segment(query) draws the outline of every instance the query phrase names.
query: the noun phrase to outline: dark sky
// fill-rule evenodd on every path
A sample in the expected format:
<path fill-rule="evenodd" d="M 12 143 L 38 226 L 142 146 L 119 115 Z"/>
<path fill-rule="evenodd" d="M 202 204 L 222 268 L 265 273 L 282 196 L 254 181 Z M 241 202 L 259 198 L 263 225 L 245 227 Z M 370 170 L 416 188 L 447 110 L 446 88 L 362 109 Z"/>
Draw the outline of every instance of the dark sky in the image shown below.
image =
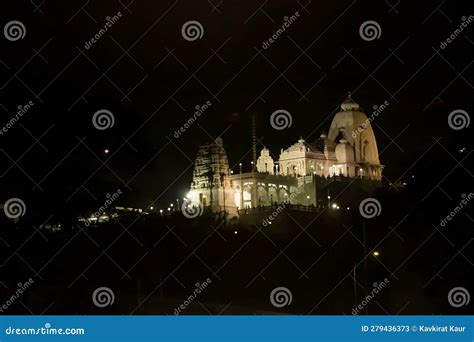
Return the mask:
<path fill-rule="evenodd" d="M 164 206 L 177 196 L 182 197 L 191 180 L 192 166 L 198 144 L 222 133 L 231 164 L 250 164 L 250 114 L 256 112 L 259 138 L 275 155 L 302 136 L 311 141 L 329 128 L 332 115 L 349 91 L 368 113 L 373 106 L 389 101 L 389 106 L 376 119 L 374 128 L 387 181 L 408 177 L 422 163 L 435 166 L 443 163 L 456 164 L 443 147 L 454 153 L 461 147 L 472 148 L 468 141 L 469 129 L 453 130 L 448 125 L 448 114 L 458 108 L 472 114 L 473 77 L 472 58 L 473 22 L 444 49 L 439 46 L 460 26 L 464 16 L 469 16 L 467 1 L 301 1 L 200 0 L 186 1 L 149 1 L 137 0 L 126 5 L 126 1 L 74 2 L 46 2 L 14 1 L 1 4 L 1 27 L 14 19 L 22 22 L 27 32 L 22 40 L 10 41 L 0 35 L 0 126 L 5 125 L 15 114 L 15 108 L 33 100 L 34 106 L 0 138 L 1 200 L 16 196 L 43 208 L 46 216 L 68 206 L 101 204 L 105 195 L 123 189 L 123 202 L 135 206 L 145 206 L 156 199 L 156 206 Z M 289 129 L 273 130 L 268 119 L 277 108 L 291 112 L 293 123 Z M 211 106 L 178 140 L 172 136 L 193 113 L 195 106 L 211 101 Z M 98 131 L 92 124 L 93 113 L 101 109 L 112 111 L 115 120 L 114 127 Z M 190 19 L 200 22 L 204 30 L 202 38 L 195 41 L 184 40 L 180 28 Z M 376 21 L 381 29 L 380 38 L 370 41 L 362 40 L 358 28 L 368 20 Z M 265 51 L 261 46 L 283 25 L 284 17 L 293 15 L 298 10 L 299 18 Z M 114 16 L 119 11 L 124 15 L 88 50 L 84 45 L 104 26 L 107 16 Z M 434 144 L 441 153 L 427 153 L 428 160 L 419 160 Z M 441 148 L 432 137 L 440 138 Z"/>

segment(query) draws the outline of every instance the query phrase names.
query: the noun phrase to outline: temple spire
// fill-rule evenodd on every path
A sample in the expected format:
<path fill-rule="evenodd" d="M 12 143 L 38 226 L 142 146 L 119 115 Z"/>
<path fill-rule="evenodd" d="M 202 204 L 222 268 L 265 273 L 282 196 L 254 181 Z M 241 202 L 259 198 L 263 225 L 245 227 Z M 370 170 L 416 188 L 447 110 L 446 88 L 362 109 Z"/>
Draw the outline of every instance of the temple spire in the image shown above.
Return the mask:
<path fill-rule="evenodd" d="M 359 110 L 359 104 L 354 101 L 352 97 L 352 93 L 349 91 L 348 90 L 348 95 L 341 105 L 341 109 L 344 111 Z"/>

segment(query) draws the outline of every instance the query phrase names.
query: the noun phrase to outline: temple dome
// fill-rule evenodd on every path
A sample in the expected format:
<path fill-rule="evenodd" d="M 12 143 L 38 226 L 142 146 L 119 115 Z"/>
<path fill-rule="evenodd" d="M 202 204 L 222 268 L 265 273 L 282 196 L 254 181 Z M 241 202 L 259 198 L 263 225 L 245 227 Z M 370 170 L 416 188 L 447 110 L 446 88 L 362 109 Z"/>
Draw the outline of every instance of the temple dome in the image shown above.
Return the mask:
<path fill-rule="evenodd" d="M 333 141 L 337 141 L 339 139 L 345 139 L 354 148 L 354 157 L 356 163 L 365 163 L 373 165 L 380 165 L 376 140 L 371 124 L 371 120 L 369 120 L 358 104 L 353 100 L 349 92 L 348 98 L 341 104 L 341 111 L 336 114 L 333 119 L 329 131 L 328 138 Z"/>
<path fill-rule="evenodd" d="M 258 156 L 256 167 L 258 172 L 265 173 L 274 174 L 274 161 L 270 154 L 270 150 L 265 147 L 261 150 L 259 158 Z"/>
<path fill-rule="evenodd" d="M 261 150 L 260 155 L 263 156 L 270 156 L 270 152 L 269 149 L 268 149 L 265 147 Z"/>

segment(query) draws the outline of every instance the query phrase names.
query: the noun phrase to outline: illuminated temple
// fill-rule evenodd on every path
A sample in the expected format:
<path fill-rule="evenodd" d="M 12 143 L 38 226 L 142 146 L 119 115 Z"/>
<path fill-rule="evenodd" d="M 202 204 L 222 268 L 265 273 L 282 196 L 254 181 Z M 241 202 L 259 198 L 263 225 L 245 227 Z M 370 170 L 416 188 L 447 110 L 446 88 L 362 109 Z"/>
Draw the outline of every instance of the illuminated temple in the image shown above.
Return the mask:
<path fill-rule="evenodd" d="M 341 105 L 340 111 L 336 113 L 329 128 L 328 134 L 322 133 L 316 141 L 310 143 L 301 138 L 286 149 L 281 149 L 278 159 L 274 159 L 270 151 L 264 147 L 260 152 L 260 156 L 252 162 L 252 172 L 242 172 L 242 163 L 238 173 L 230 170 L 229 164 L 223 141 L 219 136 L 215 141 L 199 146 L 191 186 L 187 196 L 191 203 L 197 204 L 216 212 L 223 212 L 231 216 L 237 216 L 240 210 L 275 205 L 281 203 L 288 203 L 317 208 L 329 204 L 331 184 L 354 181 L 369 183 L 381 183 L 383 165 L 380 164 L 375 136 L 369 120 L 358 104 L 354 101 L 349 93 L 348 97 Z"/>

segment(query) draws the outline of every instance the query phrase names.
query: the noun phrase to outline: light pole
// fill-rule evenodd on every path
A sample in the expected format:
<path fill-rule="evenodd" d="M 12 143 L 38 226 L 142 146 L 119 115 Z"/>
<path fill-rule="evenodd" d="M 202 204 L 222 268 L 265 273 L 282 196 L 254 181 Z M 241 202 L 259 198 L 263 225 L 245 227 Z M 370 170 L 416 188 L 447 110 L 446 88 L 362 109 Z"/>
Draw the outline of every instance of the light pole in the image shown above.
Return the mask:
<path fill-rule="evenodd" d="M 356 270 L 357 266 L 361 263 L 363 263 L 364 271 L 365 275 L 364 284 L 364 289 L 365 293 L 364 294 L 366 298 L 367 294 L 367 276 L 368 272 L 367 267 L 367 263 L 366 246 L 365 225 L 364 221 L 363 223 L 362 221 L 362 234 L 363 254 L 363 259 L 359 264 L 355 264 L 353 270 L 354 290 L 355 302 L 357 302 L 357 296 L 356 285 L 357 281 L 356 274 Z M 374 251 L 370 254 L 375 257 L 379 256 L 379 252 L 378 251 Z M 368 305 L 366 305 L 365 308 L 366 314 L 368 314 Z"/>
<path fill-rule="evenodd" d="M 240 173 L 239 173 L 240 191 L 240 208 L 242 211 L 243 207 L 243 192 L 242 175 L 242 163 L 239 163 L 239 167 Z"/>
<path fill-rule="evenodd" d="M 251 161 L 252 173 L 253 183 L 255 184 L 252 184 L 252 200 L 251 198 L 252 207 L 256 207 L 258 202 L 257 201 L 257 180 L 255 176 L 255 168 L 254 161 Z"/>

